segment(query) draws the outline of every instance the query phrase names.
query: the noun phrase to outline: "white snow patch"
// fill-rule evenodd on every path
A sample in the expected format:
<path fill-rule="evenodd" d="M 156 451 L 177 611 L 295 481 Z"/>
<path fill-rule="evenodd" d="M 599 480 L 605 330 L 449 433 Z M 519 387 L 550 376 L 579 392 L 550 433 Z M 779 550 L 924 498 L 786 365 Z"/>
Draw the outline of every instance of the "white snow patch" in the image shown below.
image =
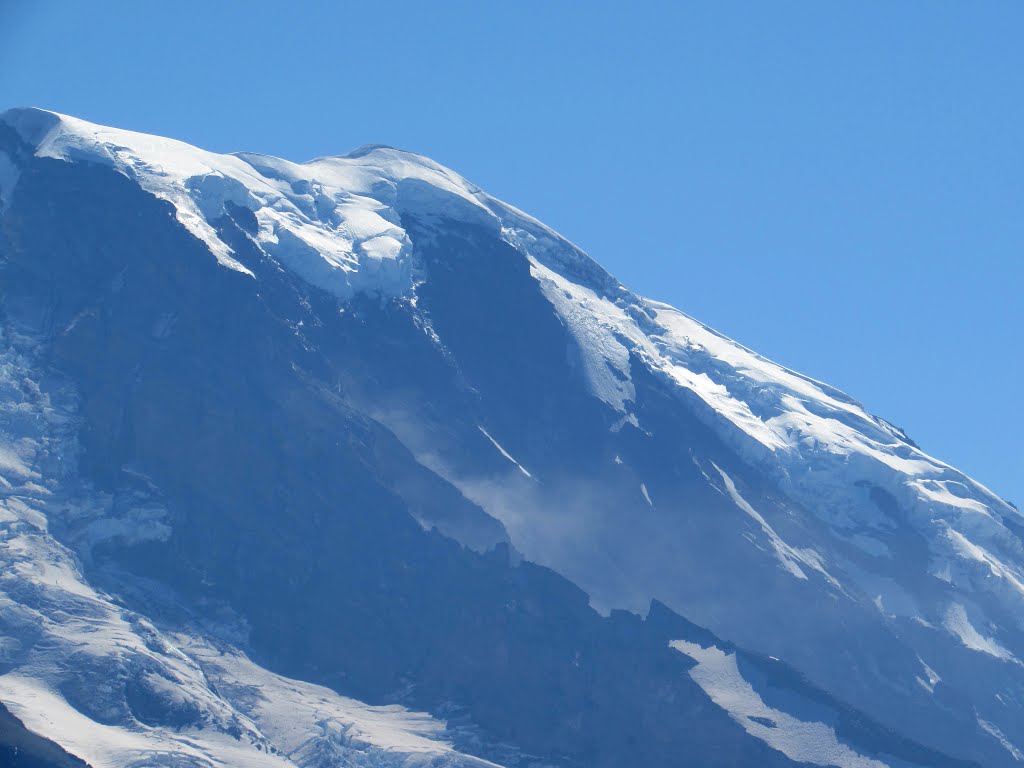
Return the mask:
<path fill-rule="evenodd" d="M 921 665 L 924 674 L 923 678 L 919 676 L 915 678 L 919 685 L 929 693 L 933 693 L 937 684 L 941 681 L 941 677 L 928 665 L 918 656 L 918 661 Z"/>
<path fill-rule="evenodd" d="M 954 489 L 964 493 L 970 493 L 970 491 L 963 483 L 953 480 L 920 479 L 912 482 L 911 486 L 917 489 L 925 500 L 956 508 L 962 510 L 979 514 L 991 519 L 993 516 L 987 505 L 976 499 L 954 493 Z"/>
<path fill-rule="evenodd" d="M 406 756 L 409 765 L 421 765 L 412 756 L 423 756 L 425 765 L 441 757 L 458 755 L 445 737 L 446 723 L 424 713 L 410 711 L 398 705 L 374 706 L 338 694 L 327 688 L 275 675 L 253 662 L 241 652 L 233 648 L 216 647 L 190 635 L 178 635 L 175 640 L 198 662 L 204 673 L 216 688 L 235 691 L 248 688 L 253 694 L 240 697 L 235 703 L 277 749 L 301 766 L 305 761 L 300 758 L 317 748 L 332 743 L 350 752 L 369 753 L 379 752 Z M 494 764 L 474 758 L 464 758 L 464 765 L 482 768 Z"/>
<path fill-rule="evenodd" d="M 691 677 L 719 707 L 723 709 L 750 734 L 795 761 L 817 765 L 845 768 L 887 768 L 886 764 L 857 752 L 839 741 L 834 729 L 825 723 L 804 721 L 766 704 L 750 683 L 742 675 L 737 664 L 735 654 L 725 652 L 714 646 L 706 648 L 684 640 L 670 642 L 671 647 L 696 661 L 697 665 L 689 671 Z"/>
<path fill-rule="evenodd" d="M 1019 571 L 1010 567 L 985 548 L 971 541 L 964 535 L 948 525 L 945 529 L 946 535 L 954 550 L 963 562 L 979 564 L 987 575 L 995 576 L 999 580 L 1006 584 L 1020 595 L 1024 596 L 1024 581 Z"/>
<path fill-rule="evenodd" d="M 1016 661 L 1016 658 L 993 638 L 982 635 L 971 622 L 964 606 L 954 602 L 948 609 L 943 624 L 945 629 L 959 639 L 962 644 L 968 648 L 987 654 L 999 659 Z"/>
<path fill-rule="evenodd" d="M 757 522 L 768 539 L 781 565 L 795 577 L 801 579 L 808 579 L 801 567 L 800 563 L 820 573 L 834 586 L 839 587 L 839 583 L 824 569 L 816 552 L 809 550 L 798 550 L 785 543 L 772 527 L 740 494 L 731 477 L 723 470 L 712 462 L 722 479 L 731 498 L 740 509 Z"/>
<path fill-rule="evenodd" d="M 489 440 L 501 454 L 505 458 L 512 463 L 528 478 L 532 478 L 531 473 L 524 468 L 515 458 L 510 455 L 492 435 L 482 426 L 478 425 L 478 428 L 483 435 Z"/>
<path fill-rule="evenodd" d="M 994 724 L 983 719 L 980 716 L 976 718 L 979 725 L 983 730 L 997 740 L 1004 749 L 1018 762 L 1024 762 L 1024 754 L 1010 741 L 1005 736 L 999 728 Z"/>
<path fill-rule="evenodd" d="M 652 507 L 654 506 L 645 483 L 640 483 L 640 490 L 648 505 Z"/>
<path fill-rule="evenodd" d="M 536 260 L 531 258 L 531 270 L 546 297 L 558 311 L 577 343 L 577 349 L 581 357 L 585 376 L 594 395 L 624 415 L 629 415 L 630 405 L 636 397 L 630 373 L 630 352 L 620 331 L 629 328 L 629 322 L 622 309 L 590 288 L 576 284 Z"/>

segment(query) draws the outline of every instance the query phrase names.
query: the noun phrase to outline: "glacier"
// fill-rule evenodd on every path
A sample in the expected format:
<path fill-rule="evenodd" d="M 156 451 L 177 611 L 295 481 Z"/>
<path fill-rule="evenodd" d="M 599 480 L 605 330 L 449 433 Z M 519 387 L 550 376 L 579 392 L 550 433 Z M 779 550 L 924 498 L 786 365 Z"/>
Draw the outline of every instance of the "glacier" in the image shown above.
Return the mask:
<path fill-rule="evenodd" d="M 1010 503 L 917 446 L 906 434 L 833 387 L 777 365 L 668 305 L 636 295 L 559 234 L 426 157 L 379 145 L 299 164 L 250 152 L 224 155 L 35 108 L 0 115 L 0 259 L 4 274 L 4 416 L 0 471 L 3 484 L 0 702 L 28 728 L 95 766 L 243 764 L 348 765 L 613 765 L 630 758 L 650 764 L 1014 765 L 1024 751 L 1024 519 Z M 567 655 L 530 666 L 545 637 Z M 645 670 L 627 684 L 612 647 Z M 111 676 L 120 682 L 93 700 L 82 694 Z M 775 670 L 773 659 L 790 671 L 744 675 L 744 663 Z M 672 706 L 652 693 L 673 685 Z M 666 720 L 640 727 L 638 711 Z M 643 738 L 615 737 L 613 722 Z"/>

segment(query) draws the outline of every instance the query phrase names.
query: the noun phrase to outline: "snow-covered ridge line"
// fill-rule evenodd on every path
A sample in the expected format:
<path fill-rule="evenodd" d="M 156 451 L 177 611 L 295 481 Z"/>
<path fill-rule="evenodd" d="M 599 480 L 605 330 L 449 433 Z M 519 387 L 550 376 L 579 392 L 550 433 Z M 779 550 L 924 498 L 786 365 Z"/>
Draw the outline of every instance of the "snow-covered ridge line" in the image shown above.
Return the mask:
<path fill-rule="evenodd" d="M 308 282 L 346 300 L 358 292 L 397 298 L 410 294 L 416 281 L 412 241 L 401 223 L 402 213 L 413 213 L 422 221 L 453 219 L 478 223 L 530 244 L 534 252 L 547 252 L 578 272 L 608 284 L 612 278 L 584 255 L 535 219 L 489 196 L 456 173 L 420 155 L 380 145 L 368 146 L 345 155 L 318 158 L 301 164 L 257 153 L 215 154 L 172 139 L 96 125 L 80 119 L 40 109 L 12 109 L 0 115 L 0 123 L 12 128 L 36 156 L 112 167 L 155 196 L 173 204 L 178 221 L 210 250 L 222 266 L 252 276 L 216 231 L 218 220 L 238 209 L 250 211 L 256 223 L 247 234 L 264 253 Z M 19 179 L 15 162 L 0 152 L 0 205 L 6 205 Z"/>
<path fill-rule="evenodd" d="M 676 391 L 688 408 L 760 475 L 771 480 L 779 492 L 818 519 L 837 540 L 855 536 L 860 546 L 885 551 L 881 542 L 892 528 L 908 523 L 927 545 L 929 573 L 971 604 L 970 614 L 982 622 L 993 619 L 982 605 L 993 599 L 1015 629 L 1024 629 L 1024 548 L 1020 535 L 1024 519 L 1013 506 L 951 466 L 926 454 L 898 429 L 867 412 L 857 401 L 836 389 L 789 370 L 757 354 L 666 304 L 643 299 L 622 288 L 608 293 L 573 280 L 535 258 L 531 268 L 544 293 L 574 335 L 593 394 L 621 415 L 621 422 L 644 428 L 636 419 L 632 366 L 638 361 Z M 950 605 L 940 602 L 911 615 L 917 620 L 943 627 L 959 642 L 975 651 L 1002 647 L 995 638 L 988 644 L 971 643 L 944 618 Z M 833 586 L 870 593 L 873 586 L 856 571 L 840 575 L 841 563 L 816 558 L 812 559 Z M 792 562 L 782 557 L 782 567 L 792 569 Z"/>

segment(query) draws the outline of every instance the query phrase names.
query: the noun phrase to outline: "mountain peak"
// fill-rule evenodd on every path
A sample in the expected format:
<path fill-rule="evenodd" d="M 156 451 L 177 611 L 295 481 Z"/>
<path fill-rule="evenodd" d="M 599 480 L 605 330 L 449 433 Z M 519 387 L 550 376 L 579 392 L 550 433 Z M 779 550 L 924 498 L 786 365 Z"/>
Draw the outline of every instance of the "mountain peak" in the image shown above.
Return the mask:
<path fill-rule="evenodd" d="M 391 745 L 447 760 L 446 735 L 470 747 L 511 743 L 522 752 L 509 761 L 583 766 L 704 764 L 885 766 L 1012 765 L 1024 752 L 1024 521 L 1019 512 L 841 392 L 772 362 L 668 305 L 636 296 L 565 238 L 427 158 L 384 146 L 299 163 L 255 153 L 216 154 L 179 142 L 30 109 L 0 115 L 0 394 L 0 699 L 17 718 L 99 765 L 143 764 L 142 754 L 192 754 L 167 766 L 215 762 L 303 768 L 338 763 L 355 747 L 370 766 Z M 454 718 L 453 730 L 405 711 L 373 711 L 282 675 Z M 396 739 L 359 736 L 371 719 Z M 115 737 L 130 761 L 101 756 Z M 240 651 L 279 666 L 272 675 Z"/>
<path fill-rule="evenodd" d="M 36 156 L 109 165 L 155 196 L 173 204 L 180 224 L 207 245 L 221 265 L 248 275 L 250 271 L 216 233 L 216 221 L 225 214 L 227 204 L 252 211 L 258 224 L 250 234 L 267 253 L 307 281 L 344 299 L 361 292 L 393 297 L 410 295 L 415 268 L 412 243 L 401 222 L 404 214 L 416 215 L 423 222 L 453 219 L 536 242 L 537 249 L 562 262 L 562 266 L 607 288 L 618 284 L 576 247 L 526 214 L 488 195 L 455 172 L 422 155 L 381 145 L 367 145 L 350 153 L 298 163 L 271 156 L 245 152 L 222 155 L 200 149 L 181 141 L 108 127 L 43 109 L 12 109 L 0 115 L 0 122 L 13 128 Z"/>

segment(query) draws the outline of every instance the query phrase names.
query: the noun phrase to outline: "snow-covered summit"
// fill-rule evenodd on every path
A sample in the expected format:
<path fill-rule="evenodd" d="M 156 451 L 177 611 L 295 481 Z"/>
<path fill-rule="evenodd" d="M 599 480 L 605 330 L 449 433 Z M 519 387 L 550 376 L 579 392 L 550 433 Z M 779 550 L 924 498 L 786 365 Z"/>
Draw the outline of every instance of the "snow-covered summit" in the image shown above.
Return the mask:
<path fill-rule="evenodd" d="M 415 261 L 410 237 L 400 223 L 403 214 L 418 213 L 427 218 L 469 221 L 509 232 L 532 241 L 549 241 L 556 236 L 536 221 L 489 196 L 456 173 L 423 156 L 382 145 L 367 145 L 347 154 L 320 158 L 302 164 L 254 153 L 217 154 L 171 139 L 97 125 L 74 117 L 35 108 L 17 108 L 0 114 L 0 122 L 14 129 L 36 156 L 112 166 L 155 196 L 171 203 L 181 224 L 206 245 L 223 266 L 249 274 L 216 232 L 216 220 L 239 209 L 251 212 L 255 222 L 249 235 L 266 254 L 309 282 L 344 299 L 360 292 L 395 297 L 409 294 L 415 282 Z M 13 171 L 3 172 L 12 163 L 0 157 L 0 198 L 8 198 L 17 179 Z"/>

